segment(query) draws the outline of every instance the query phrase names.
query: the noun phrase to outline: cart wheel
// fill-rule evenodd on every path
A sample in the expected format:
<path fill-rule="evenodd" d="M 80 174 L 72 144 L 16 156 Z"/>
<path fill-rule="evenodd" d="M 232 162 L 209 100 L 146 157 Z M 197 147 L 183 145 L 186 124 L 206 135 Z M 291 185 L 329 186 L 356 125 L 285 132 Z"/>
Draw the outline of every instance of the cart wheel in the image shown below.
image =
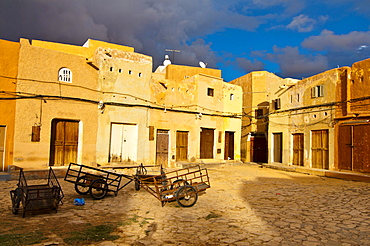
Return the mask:
<path fill-rule="evenodd" d="M 91 197 L 92 197 L 97 200 L 101 199 L 105 197 L 108 191 L 108 186 L 106 182 L 102 179 L 97 179 L 92 182 L 89 190 Z"/>
<path fill-rule="evenodd" d="M 89 189 L 91 181 L 92 180 L 86 179 L 86 176 L 82 176 L 78 178 L 77 179 L 75 185 L 75 189 L 77 193 L 81 195 L 85 195 L 89 193 Z"/>
<path fill-rule="evenodd" d="M 180 179 L 178 179 L 174 181 L 171 186 L 171 190 L 173 189 L 177 189 L 182 186 L 189 185 L 189 184 L 186 180 Z"/>
<path fill-rule="evenodd" d="M 140 181 L 137 179 L 135 179 L 135 190 L 140 190 Z"/>
<path fill-rule="evenodd" d="M 176 193 L 176 199 L 179 205 L 183 207 L 190 207 L 194 205 L 197 201 L 198 197 L 198 195 L 195 188 L 194 187 L 189 185 L 185 185 L 185 186 L 180 187 Z"/>
<path fill-rule="evenodd" d="M 17 215 L 19 211 L 20 203 L 21 199 L 21 195 L 22 191 L 21 188 L 17 188 L 14 190 L 10 191 L 11 198 L 12 204 L 12 213 L 15 215 Z"/>

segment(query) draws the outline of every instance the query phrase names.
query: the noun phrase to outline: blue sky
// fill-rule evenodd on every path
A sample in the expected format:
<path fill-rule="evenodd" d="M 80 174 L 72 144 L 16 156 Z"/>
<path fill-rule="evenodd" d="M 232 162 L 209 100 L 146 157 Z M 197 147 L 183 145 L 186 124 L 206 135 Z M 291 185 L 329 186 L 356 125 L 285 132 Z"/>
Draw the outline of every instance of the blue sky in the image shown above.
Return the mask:
<path fill-rule="evenodd" d="M 89 38 L 111 42 L 134 47 L 136 51 L 153 57 L 154 68 L 162 63 L 165 54 L 173 55 L 165 49 L 174 49 L 182 51 L 175 54 L 175 64 L 198 66 L 199 61 L 206 62 L 208 67 L 221 69 L 225 80 L 229 81 L 253 71 L 264 70 L 274 73 L 282 77 L 289 77 L 301 79 L 340 66 L 349 66 L 353 63 L 370 57 L 370 7 L 369 0 L 232 0 L 225 1 L 217 0 L 189 0 L 185 1 L 175 0 L 0 0 L 0 39 L 18 41 L 20 37 L 72 44 L 81 45 Z"/>

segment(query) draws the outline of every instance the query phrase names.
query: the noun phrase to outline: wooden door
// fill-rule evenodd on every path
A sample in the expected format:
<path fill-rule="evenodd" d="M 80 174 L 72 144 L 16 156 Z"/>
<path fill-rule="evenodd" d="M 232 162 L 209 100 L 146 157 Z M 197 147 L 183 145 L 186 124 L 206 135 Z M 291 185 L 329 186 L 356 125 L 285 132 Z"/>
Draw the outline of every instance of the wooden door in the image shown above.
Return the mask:
<path fill-rule="evenodd" d="M 250 140 L 251 148 L 251 160 L 254 162 L 263 163 L 267 163 L 267 142 L 265 137 L 259 136 L 253 136 L 255 137 L 251 137 L 251 142 Z"/>
<path fill-rule="evenodd" d="M 188 132 L 184 131 L 177 131 L 176 138 L 176 160 L 179 161 L 187 161 L 188 149 Z"/>
<path fill-rule="evenodd" d="M 370 172 L 370 155 L 369 151 L 370 137 L 370 125 L 364 124 L 362 125 L 357 125 L 353 126 L 353 170 L 355 171 L 366 172 Z"/>
<path fill-rule="evenodd" d="M 275 133 L 273 134 L 274 148 L 273 152 L 274 154 L 274 162 L 277 162 L 282 163 L 282 133 Z"/>
<path fill-rule="evenodd" d="M 225 148 L 224 159 L 227 160 L 234 160 L 234 132 L 225 132 Z"/>
<path fill-rule="evenodd" d="M 370 172 L 370 153 L 368 149 L 370 142 L 370 125 L 365 124 L 361 125 L 353 125 L 341 126 L 339 127 L 338 148 L 338 168 L 342 170 L 350 170 L 364 172 Z"/>
<path fill-rule="evenodd" d="M 169 138 L 169 134 L 168 130 L 157 130 L 156 152 L 156 164 L 165 167 L 167 167 L 168 163 L 168 156 Z"/>
<path fill-rule="evenodd" d="M 211 159 L 213 158 L 214 140 L 214 129 L 201 128 L 200 141 L 200 159 Z"/>
<path fill-rule="evenodd" d="M 312 167 L 315 168 L 325 169 L 329 169 L 329 147 L 328 130 L 315 130 L 313 131 L 312 132 L 312 144 L 311 148 L 312 156 Z"/>
<path fill-rule="evenodd" d="M 304 134 L 302 133 L 296 133 L 298 134 L 293 134 L 293 165 L 303 166 L 304 164 L 304 156 L 303 158 L 304 150 Z"/>
<path fill-rule="evenodd" d="M 51 146 L 50 157 L 50 166 L 62 166 L 67 165 L 71 162 L 77 162 L 78 142 L 78 134 L 79 122 L 70 120 L 53 120 L 52 123 Z"/>
<path fill-rule="evenodd" d="M 5 171 L 5 162 L 4 164 L 5 156 L 5 140 L 6 126 L 0 126 L 0 169 L 1 171 Z"/>
<path fill-rule="evenodd" d="M 339 127 L 338 140 L 338 169 L 343 170 L 352 170 L 352 157 L 353 145 L 352 138 L 353 140 L 352 133 L 352 126 L 341 126 Z"/>

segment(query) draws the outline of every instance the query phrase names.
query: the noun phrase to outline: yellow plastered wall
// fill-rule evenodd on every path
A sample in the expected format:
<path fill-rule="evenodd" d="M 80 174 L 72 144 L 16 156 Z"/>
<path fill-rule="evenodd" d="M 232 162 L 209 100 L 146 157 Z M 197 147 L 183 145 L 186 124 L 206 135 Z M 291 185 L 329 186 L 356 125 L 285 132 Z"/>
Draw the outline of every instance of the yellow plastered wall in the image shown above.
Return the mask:
<path fill-rule="evenodd" d="M 3 40 L 0 40 L 0 97 L 5 98 L 14 97 L 11 93 L 16 91 L 16 79 L 18 70 L 19 44 L 20 43 Z M 13 164 L 12 160 L 13 158 L 13 144 L 14 132 L 15 110 L 15 100 L 0 100 L 0 125 L 4 131 L 1 135 L 2 139 L 0 139 L 0 171 L 7 171 L 7 167 Z"/>
<path fill-rule="evenodd" d="M 183 80 L 191 77 L 198 74 L 203 74 L 219 78 L 221 78 L 221 70 L 208 68 L 195 67 L 187 66 L 175 65 L 171 64 L 166 67 L 166 79 L 176 81 L 181 81 Z"/>
<path fill-rule="evenodd" d="M 88 39 L 86 43 L 82 46 L 78 46 L 67 44 L 58 43 L 36 40 L 32 40 L 32 46 L 37 47 L 48 49 L 76 55 L 87 57 L 91 57 L 94 53 L 96 49 L 100 47 L 104 47 L 109 49 L 113 49 L 125 51 L 134 52 L 134 48 L 130 47 L 96 40 Z"/>

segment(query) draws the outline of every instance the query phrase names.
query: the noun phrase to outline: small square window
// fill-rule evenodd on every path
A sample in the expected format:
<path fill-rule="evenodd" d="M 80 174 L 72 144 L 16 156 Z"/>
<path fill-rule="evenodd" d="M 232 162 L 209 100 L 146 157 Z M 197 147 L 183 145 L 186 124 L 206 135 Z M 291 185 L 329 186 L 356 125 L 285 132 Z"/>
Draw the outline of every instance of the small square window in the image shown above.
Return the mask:
<path fill-rule="evenodd" d="M 324 97 L 324 85 L 319 85 L 311 88 L 312 92 L 311 90 L 312 98 L 323 97 Z"/>
<path fill-rule="evenodd" d="M 280 98 L 278 98 L 274 100 L 273 99 L 274 109 L 280 109 L 281 107 L 281 102 Z"/>
<path fill-rule="evenodd" d="M 261 118 L 263 115 L 263 109 L 256 109 L 255 112 L 255 117 L 257 118 Z"/>
<path fill-rule="evenodd" d="M 207 93 L 208 96 L 213 97 L 214 95 L 214 89 L 212 88 L 208 88 Z"/>

